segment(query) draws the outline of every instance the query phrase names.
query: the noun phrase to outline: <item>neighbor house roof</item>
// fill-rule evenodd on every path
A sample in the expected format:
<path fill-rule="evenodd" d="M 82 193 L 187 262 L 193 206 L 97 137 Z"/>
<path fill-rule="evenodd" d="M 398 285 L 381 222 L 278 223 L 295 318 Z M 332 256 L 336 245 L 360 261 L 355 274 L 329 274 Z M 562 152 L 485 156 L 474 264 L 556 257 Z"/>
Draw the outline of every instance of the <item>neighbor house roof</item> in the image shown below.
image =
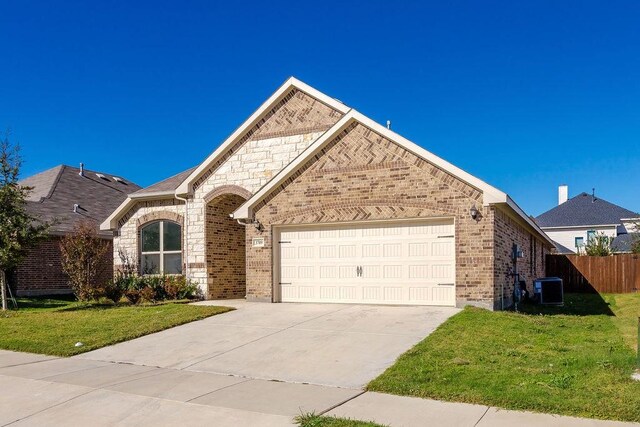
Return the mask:
<path fill-rule="evenodd" d="M 542 228 L 561 227 L 571 227 L 605 225 L 616 225 L 621 224 L 621 219 L 638 217 L 639 214 L 626 209 L 602 199 L 583 192 L 537 217 L 536 221 Z"/>
<path fill-rule="evenodd" d="M 570 249 L 563 245 L 555 241 L 554 241 L 557 252 L 557 253 L 562 254 L 575 254 L 575 251 Z"/>
<path fill-rule="evenodd" d="M 640 233 L 630 233 L 628 234 L 621 234 L 616 237 L 613 241 L 611 245 L 612 250 L 617 253 L 632 252 L 632 246 L 635 240 L 640 239 Z"/>
<path fill-rule="evenodd" d="M 49 232 L 56 234 L 63 234 L 72 231 L 75 224 L 81 219 L 93 220 L 99 224 L 126 198 L 128 193 L 134 192 L 140 189 L 138 185 L 120 177 L 107 173 L 84 169 L 82 177 L 79 168 L 64 165 L 60 165 L 45 171 L 21 180 L 19 185 L 33 187 L 27 199 L 27 211 L 43 221 L 54 222 Z M 77 212 L 74 212 L 74 207 L 77 203 Z"/>

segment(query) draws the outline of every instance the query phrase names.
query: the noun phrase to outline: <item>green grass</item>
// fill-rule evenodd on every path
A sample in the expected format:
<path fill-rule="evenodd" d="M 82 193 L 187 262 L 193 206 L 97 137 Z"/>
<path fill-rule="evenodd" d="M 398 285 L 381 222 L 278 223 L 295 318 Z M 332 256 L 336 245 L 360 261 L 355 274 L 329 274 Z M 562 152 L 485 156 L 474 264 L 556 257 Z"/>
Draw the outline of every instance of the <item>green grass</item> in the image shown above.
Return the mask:
<path fill-rule="evenodd" d="M 640 307 L 640 295 L 574 295 L 568 294 L 565 307 L 524 306 L 525 313 L 495 312 L 469 307 L 451 318 L 427 338 L 400 357 L 394 365 L 368 385 L 369 390 L 395 394 L 496 406 L 503 408 L 626 421 L 640 421 L 640 383 L 629 379 L 635 367 L 634 332 Z"/>
<path fill-rule="evenodd" d="M 624 294 L 606 295 L 605 298 L 610 305 L 615 314 L 614 323 L 620 331 L 624 340 L 632 349 L 637 350 L 638 340 L 638 319 L 640 316 L 640 292 L 633 294 Z"/>
<path fill-rule="evenodd" d="M 108 304 L 85 304 L 63 299 L 33 299 L 18 299 L 19 309 L 0 312 L 0 349 L 20 351 L 60 356 L 70 356 L 163 330 L 175 326 L 229 311 L 226 307 L 188 305 L 184 303 L 170 302 L 154 305 L 129 306 L 125 305 L 116 307 Z M 83 347 L 74 347 L 77 342 L 85 343 Z"/>
<path fill-rule="evenodd" d="M 328 416 L 321 416 L 313 414 L 305 414 L 307 415 L 302 415 L 295 418 L 295 422 L 301 427 L 383 427 L 382 425 L 371 422 L 353 420 Z"/>

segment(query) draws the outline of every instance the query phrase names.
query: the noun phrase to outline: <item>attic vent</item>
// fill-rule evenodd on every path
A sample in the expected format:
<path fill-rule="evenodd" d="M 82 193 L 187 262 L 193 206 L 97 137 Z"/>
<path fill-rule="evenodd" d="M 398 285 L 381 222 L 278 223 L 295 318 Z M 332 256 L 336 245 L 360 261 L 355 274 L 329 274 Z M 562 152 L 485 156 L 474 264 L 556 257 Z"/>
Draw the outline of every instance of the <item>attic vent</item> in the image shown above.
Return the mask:
<path fill-rule="evenodd" d="M 126 182 L 121 178 L 116 176 L 112 176 L 113 180 L 119 183 L 126 184 Z"/>
<path fill-rule="evenodd" d="M 108 177 L 107 177 L 103 174 L 100 173 L 96 173 L 96 176 L 101 179 L 108 181 L 109 181 Z"/>

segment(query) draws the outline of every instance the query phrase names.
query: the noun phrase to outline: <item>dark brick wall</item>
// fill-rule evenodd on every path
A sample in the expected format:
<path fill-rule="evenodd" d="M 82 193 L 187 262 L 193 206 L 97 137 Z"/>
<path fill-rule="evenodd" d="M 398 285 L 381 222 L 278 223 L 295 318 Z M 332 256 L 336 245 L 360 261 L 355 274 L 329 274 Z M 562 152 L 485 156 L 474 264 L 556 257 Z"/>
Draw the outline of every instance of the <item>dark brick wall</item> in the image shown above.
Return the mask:
<path fill-rule="evenodd" d="M 533 292 L 533 279 L 545 276 L 544 262 L 548 249 L 541 240 L 537 238 L 523 226 L 520 222 L 501 210 L 496 210 L 495 217 L 495 237 L 495 268 L 494 272 L 495 290 L 494 307 L 499 310 L 502 306 L 502 299 L 504 293 L 504 307 L 511 306 L 514 280 L 513 271 L 512 250 L 513 244 L 517 244 L 523 252 L 524 257 L 517 260 L 517 270 L 520 276 L 520 280 L 525 280 L 529 292 Z"/>
<path fill-rule="evenodd" d="M 61 262 L 60 237 L 56 236 L 51 236 L 31 249 L 21 264 L 10 274 L 10 282 L 12 290 L 19 296 L 51 295 L 56 294 L 70 294 L 71 290 L 68 284 L 68 278 L 62 270 Z M 100 280 L 104 282 L 113 278 L 113 257 L 112 240 L 107 240 L 109 247 L 104 259 L 103 275 Z"/>

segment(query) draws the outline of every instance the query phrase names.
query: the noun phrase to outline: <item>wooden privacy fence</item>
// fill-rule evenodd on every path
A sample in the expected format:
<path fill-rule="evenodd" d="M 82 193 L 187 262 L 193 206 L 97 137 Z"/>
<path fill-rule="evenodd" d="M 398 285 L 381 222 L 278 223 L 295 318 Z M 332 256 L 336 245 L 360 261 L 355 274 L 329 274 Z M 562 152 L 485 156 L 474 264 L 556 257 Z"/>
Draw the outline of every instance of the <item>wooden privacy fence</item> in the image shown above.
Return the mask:
<path fill-rule="evenodd" d="M 546 276 L 563 278 L 564 292 L 594 293 L 631 293 L 640 291 L 640 254 L 621 254 L 603 257 L 593 256 L 563 255 L 546 255 Z"/>

